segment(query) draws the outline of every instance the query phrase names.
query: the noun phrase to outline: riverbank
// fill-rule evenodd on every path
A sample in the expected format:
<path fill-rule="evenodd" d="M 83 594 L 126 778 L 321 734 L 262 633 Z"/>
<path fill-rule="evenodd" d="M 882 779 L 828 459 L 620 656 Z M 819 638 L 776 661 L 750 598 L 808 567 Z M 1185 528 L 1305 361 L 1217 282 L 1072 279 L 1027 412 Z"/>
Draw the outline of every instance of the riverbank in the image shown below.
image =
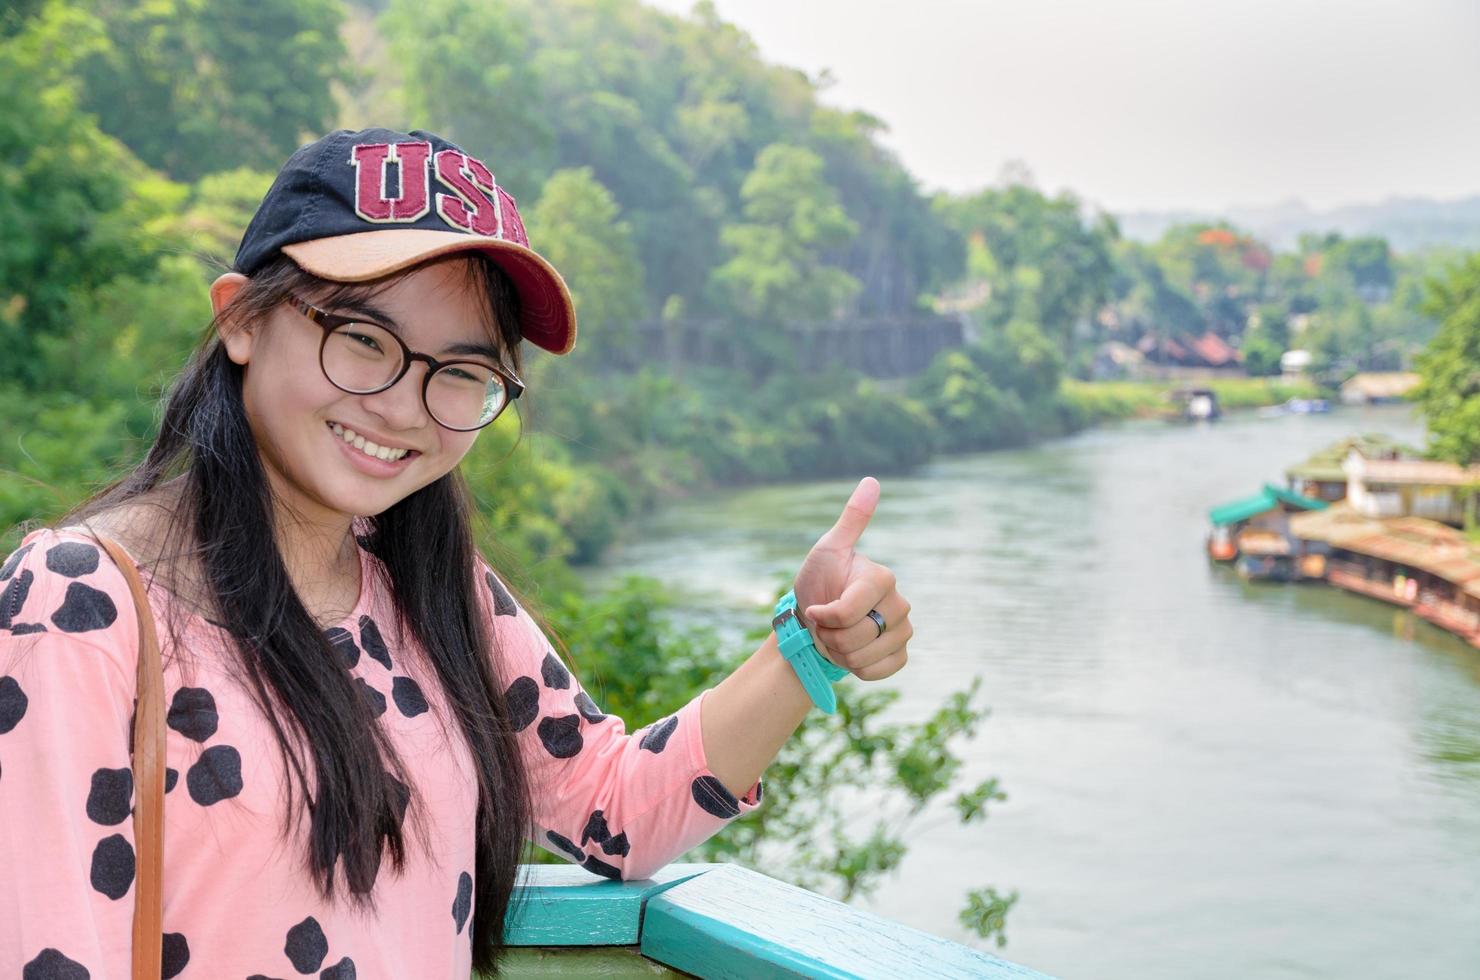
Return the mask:
<path fill-rule="evenodd" d="M 806 387 L 778 377 L 756 386 L 725 372 L 694 372 L 681 381 L 661 376 L 635 375 L 619 391 L 607 390 L 570 402 L 542 428 L 559 438 L 542 441 L 542 457 L 584 473 L 551 479 L 562 491 L 550 516 L 569 540 L 552 545 L 575 566 L 597 563 L 630 525 L 657 508 L 713 489 L 757 486 L 850 475 L 904 476 L 935 460 L 970 452 L 1026 447 L 1116 421 L 1175 414 L 1169 395 L 1180 382 L 1085 382 L 1062 380 L 1048 393 L 1034 392 L 1030 378 L 1020 378 L 1018 389 L 996 382 L 964 352 L 952 352 L 902 387 L 890 387 L 840 371 L 811 376 Z M 1206 382 L 1226 409 L 1254 408 L 1321 394 L 1312 382 L 1235 378 Z"/>
<path fill-rule="evenodd" d="M 1062 389 L 1063 397 L 1090 420 L 1090 424 L 1135 417 L 1158 417 L 1172 413 L 1168 398 L 1170 392 L 1179 387 L 1187 387 L 1188 382 L 1113 381 L 1089 382 L 1065 379 Z M 1245 409 L 1281 404 L 1292 398 L 1311 399 L 1328 394 L 1311 380 L 1288 381 L 1277 378 L 1226 378 L 1195 383 L 1214 392 L 1222 409 Z"/>

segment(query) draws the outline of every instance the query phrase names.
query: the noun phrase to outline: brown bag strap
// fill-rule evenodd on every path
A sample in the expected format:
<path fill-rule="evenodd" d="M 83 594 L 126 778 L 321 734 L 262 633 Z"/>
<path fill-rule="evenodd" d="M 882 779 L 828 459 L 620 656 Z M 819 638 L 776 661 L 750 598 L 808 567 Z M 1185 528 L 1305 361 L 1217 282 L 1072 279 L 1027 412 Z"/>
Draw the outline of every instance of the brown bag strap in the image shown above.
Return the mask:
<path fill-rule="evenodd" d="M 137 698 L 134 723 L 132 764 L 135 792 L 134 820 L 136 863 L 135 902 L 132 943 L 133 956 L 132 980 L 160 980 L 162 969 L 162 866 L 165 751 L 165 726 L 162 664 L 152 610 L 134 562 L 117 543 L 104 536 L 97 538 L 124 575 L 132 595 L 139 627 Z"/>

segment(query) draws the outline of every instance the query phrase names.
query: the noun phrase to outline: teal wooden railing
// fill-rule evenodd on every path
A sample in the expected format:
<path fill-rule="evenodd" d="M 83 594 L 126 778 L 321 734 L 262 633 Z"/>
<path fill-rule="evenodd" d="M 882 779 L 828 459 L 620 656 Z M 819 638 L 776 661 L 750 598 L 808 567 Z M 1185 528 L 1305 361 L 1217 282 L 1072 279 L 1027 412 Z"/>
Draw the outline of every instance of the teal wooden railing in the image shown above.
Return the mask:
<path fill-rule="evenodd" d="M 672 864 L 645 881 L 598 881 L 578 866 L 528 865 L 505 926 L 509 945 L 502 972 L 510 978 L 569 976 L 614 978 L 692 975 L 707 978 L 929 978 L 1048 979 L 1046 974 L 850 906 L 733 864 Z"/>

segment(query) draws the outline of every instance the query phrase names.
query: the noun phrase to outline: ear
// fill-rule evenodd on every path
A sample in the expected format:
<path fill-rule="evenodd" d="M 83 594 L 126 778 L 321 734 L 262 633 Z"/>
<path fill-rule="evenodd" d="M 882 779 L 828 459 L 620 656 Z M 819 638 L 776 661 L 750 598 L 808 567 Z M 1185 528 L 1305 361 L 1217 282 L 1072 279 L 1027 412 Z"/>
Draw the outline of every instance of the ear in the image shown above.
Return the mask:
<path fill-rule="evenodd" d="M 210 297 L 217 324 L 217 331 L 230 359 L 241 366 L 249 362 L 255 334 L 251 328 L 229 315 L 223 315 L 248 279 L 237 272 L 228 272 L 215 279 L 210 288 Z"/>

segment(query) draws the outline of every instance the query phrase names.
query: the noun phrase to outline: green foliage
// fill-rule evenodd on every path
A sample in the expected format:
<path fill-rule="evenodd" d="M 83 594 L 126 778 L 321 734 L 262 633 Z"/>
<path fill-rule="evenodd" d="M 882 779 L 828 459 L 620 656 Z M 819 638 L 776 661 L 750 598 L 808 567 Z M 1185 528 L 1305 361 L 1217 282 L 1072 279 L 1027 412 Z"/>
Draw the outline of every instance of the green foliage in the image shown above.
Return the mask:
<path fill-rule="evenodd" d="M 1265 330 L 1251 331 L 1245 335 L 1242 346 L 1245 370 L 1252 376 L 1259 377 L 1279 374 L 1281 370 L 1281 358 L 1285 350 L 1284 346 L 1275 340 Z"/>
<path fill-rule="evenodd" d="M 967 272 L 987 282 L 991 297 L 980 313 L 987 326 L 1003 326 L 1015 320 L 1029 323 L 1054 341 L 1063 357 L 1072 360 L 1089 318 L 1109 295 L 1114 273 L 1112 249 L 1119 232 L 1110 218 L 1087 219 L 1077 198 L 1065 192 L 1051 199 L 1025 183 L 1014 183 L 961 198 L 942 197 L 937 203 L 938 212 L 967 239 Z"/>
<path fill-rule="evenodd" d="M 149 229 L 179 198 L 176 188 L 150 176 L 119 143 L 103 134 L 77 107 L 77 84 L 68 74 L 76 60 L 105 44 L 98 20 L 75 8 L 52 2 L 26 23 L 22 31 L 0 43 L 0 89 L 7 93 L 0 115 L 0 158 L 7 162 L 0 176 L 0 260 L 0 346 L 7 352 L 0 364 L 0 382 L 40 382 L 35 348 L 40 337 L 65 334 L 72 326 L 68 308 L 73 297 L 99 290 L 117 276 L 145 274 L 154 264 Z"/>
<path fill-rule="evenodd" d="M 1439 331 L 1417 363 L 1422 379 L 1416 396 L 1427 416 L 1431 451 L 1434 456 L 1464 465 L 1480 461 L 1480 252 L 1449 268 L 1447 275 L 1429 282 L 1428 312 L 1440 322 Z"/>
<path fill-rule="evenodd" d="M 93 45 L 77 67 L 84 91 L 83 107 L 96 114 L 103 129 L 123 141 L 141 160 L 177 179 L 194 180 L 206 174 L 240 167 L 275 168 L 300 144 L 302 134 L 325 132 L 336 113 L 330 86 L 347 78 L 346 52 L 339 36 L 344 11 L 338 0 L 254 0 L 249 4 L 230 0 L 89 0 L 82 6 L 96 15 L 106 35 L 106 43 Z"/>
<path fill-rule="evenodd" d="M 418 128 L 430 130 L 455 141 L 488 163 L 499 182 L 517 196 L 533 197 L 540 189 L 542 177 L 552 165 L 552 124 L 543 102 L 540 75 L 530 70 L 531 34 L 524 3 L 483 3 L 476 0 L 393 0 L 380 22 L 399 70 L 400 94 L 406 116 Z"/>
<path fill-rule="evenodd" d="M 857 226 L 847 215 L 823 174 L 823 159 L 804 147 L 774 144 L 762 150 L 741 189 L 746 221 L 727 226 L 720 237 L 732 257 L 712 273 L 715 285 L 741 313 L 755 320 L 820 319 L 838 315 L 859 289 L 859 282 L 845 271 L 824 261 L 828 251 L 843 248 L 857 232 Z"/>
<path fill-rule="evenodd" d="M 609 191 L 596 181 L 590 168 L 557 171 L 546 181 L 540 197 L 526 219 L 532 245 L 558 269 L 571 286 L 580 325 L 578 346 L 572 356 L 578 360 L 601 360 L 613 349 L 632 346 L 629 327 L 641 317 L 644 292 L 642 266 L 637 256 L 630 225 L 619 218 L 619 208 Z"/>
<path fill-rule="evenodd" d="M 1015 891 L 1005 898 L 992 887 L 969 891 L 967 907 L 960 912 L 959 919 L 963 926 L 972 930 L 985 939 L 994 939 L 999 948 L 1006 944 L 1005 917 L 1019 899 L 1019 893 Z"/>

